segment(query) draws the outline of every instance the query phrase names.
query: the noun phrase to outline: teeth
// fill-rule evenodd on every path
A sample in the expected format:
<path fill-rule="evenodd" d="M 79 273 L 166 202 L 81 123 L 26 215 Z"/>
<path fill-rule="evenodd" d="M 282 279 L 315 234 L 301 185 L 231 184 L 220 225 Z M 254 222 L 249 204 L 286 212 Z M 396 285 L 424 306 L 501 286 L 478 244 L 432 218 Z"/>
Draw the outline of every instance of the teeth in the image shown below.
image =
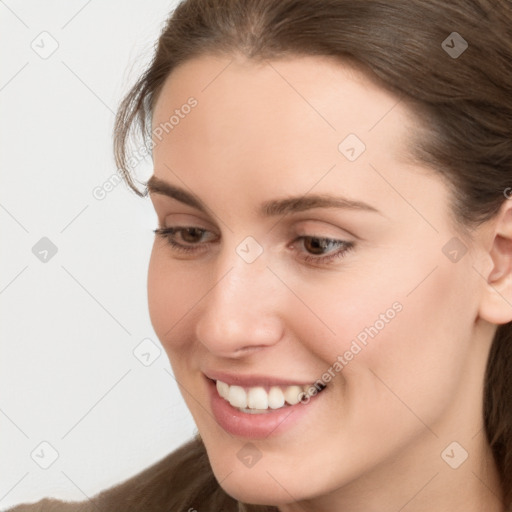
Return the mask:
<path fill-rule="evenodd" d="M 254 387 L 250 388 L 247 394 L 247 407 L 251 409 L 267 409 L 269 405 L 268 395 L 263 387 Z"/>
<path fill-rule="evenodd" d="M 268 396 L 268 404 L 271 409 L 277 409 L 285 405 L 285 397 L 281 388 L 275 386 L 270 389 Z"/>
<path fill-rule="evenodd" d="M 239 386 L 230 386 L 228 396 L 227 398 L 229 402 L 233 407 L 242 408 L 247 407 L 247 394 L 243 388 Z"/>
<path fill-rule="evenodd" d="M 220 396 L 223 398 L 227 399 L 229 392 L 229 385 L 221 381 L 217 380 L 216 384 L 217 390 Z"/>
<path fill-rule="evenodd" d="M 302 388 L 298 386 L 291 386 L 285 389 L 284 397 L 287 403 L 291 405 L 295 405 L 295 404 L 299 403 L 301 397 L 304 392 L 303 388 Z"/>
<path fill-rule="evenodd" d="M 283 389 L 278 386 L 272 386 L 268 392 L 262 386 L 252 387 L 247 390 L 240 386 L 230 386 L 222 381 L 216 380 L 216 387 L 219 395 L 230 403 L 234 407 L 239 409 L 245 412 L 254 414 L 268 412 L 268 409 L 278 409 L 287 405 L 293 405 L 298 404 L 303 396 L 307 396 L 307 389 L 311 386 L 307 385 L 303 387 L 295 385 L 287 387 Z"/>

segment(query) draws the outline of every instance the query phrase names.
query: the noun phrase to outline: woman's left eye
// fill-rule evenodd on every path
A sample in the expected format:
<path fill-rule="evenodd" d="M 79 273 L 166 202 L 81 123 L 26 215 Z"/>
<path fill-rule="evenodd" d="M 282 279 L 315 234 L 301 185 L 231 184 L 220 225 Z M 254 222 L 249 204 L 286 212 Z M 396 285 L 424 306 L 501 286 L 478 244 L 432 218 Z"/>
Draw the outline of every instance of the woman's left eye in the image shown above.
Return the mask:
<path fill-rule="evenodd" d="M 335 239 L 311 236 L 300 236 L 293 241 L 291 245 L 299 253 L 298 258 L 308 263 L 319 264 L 325 264 L 329 263 L 333 260 L 343 257 L 346 253 L 354 247 L 354 243 L 346 241 Z M 190 227 L 172 227 L 158 228 L 153 230 L 155 234 L 164 238 L 169 245 L 177 252 L 192 254 L 197 251 L 205 249 L 205 246 L 218 240 L 218 236 L 210 231 L 202 228 L 192 226 Z M 297 245 L 303 246 L 299 249 Z"/>
<path fill-rule="evenodd" d="M 301 259 L 309 263 L 318 263 L 323 264 L 328 263 L 335 259 L 343 257 L 350 250 L 354 248 L 354 243 L 342 240 L 310 236 L 301 236 L 293 243 L 300 242 L 306 254 L 301 255 Z"/>

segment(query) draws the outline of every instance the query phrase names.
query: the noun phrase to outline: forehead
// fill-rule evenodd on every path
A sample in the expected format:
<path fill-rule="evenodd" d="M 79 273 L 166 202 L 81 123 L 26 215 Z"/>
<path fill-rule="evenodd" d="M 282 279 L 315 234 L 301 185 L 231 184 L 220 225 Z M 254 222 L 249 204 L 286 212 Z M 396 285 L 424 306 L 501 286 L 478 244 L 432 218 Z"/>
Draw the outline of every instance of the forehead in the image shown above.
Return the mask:
<path fill-rule="evenodd" d="M 153 117 L 153 128 L 166 123 L 175 110 L 179 110 L 192 95 L 198 103 L 191 113 L 192 120 L 174 127 L 169 134 L 175 138 L 185 134 L 188 126 L 196 119 L 204 130 L 212 129 L 206 135 L 219 137 L 219 141 L 232 129 L 243 129 L 243 133 L 259 132 L 264 128 L 291 141 L 293 136 L 322 137 L 336 141 L 348 133 L 357 133 L 361 139 L 371 139 L 371 133 L 383 123 L 388 126 L 394 121 L 395 132 L 389 142 L 398 142 L 397 123 L 403 126 L 410 112 L 400 102 L 400 98 L 376 85 L 367 75 L 347 63 L 326 56 L 297 56 L 285 59 L 261 62 L 251 61 L 237 55 L 231 56 L 204 55 L 186 62 L 177 67 L 167 79 L 155 106 Z M 376 132 L 381 138 L 388 131 L 380 129 Z M 229 133 L 231 139 L 239 132 Z"/>
<path fill-rule="evenodd" d="M 154 139 L 155 174 L 166 179 L 171 168 L 206 189 L 218 181 L 239 189 L 242 183 L 249 191 L 272 187 L 275 193 L 303 193 L 321 180 L 324 188 L 341 187 L 355 194 L 380 194 L 383 188 L 373 169 L 392 169 L 408 158 L 409 135 L 415 124 L 414 116 L 399 97 L 380 87 L 360 70 L 329 57 L 305 56 L 261 62 L 250 61 L 238 56 L 219 56 L 205 55 L 188 61 L 176 68 L 166 80 L 155 106 L 152 123 L 153 133 L 158 131 L 159 137 Z M 194 107 L 188 108 L 192 97 L 196 102 Z"/>

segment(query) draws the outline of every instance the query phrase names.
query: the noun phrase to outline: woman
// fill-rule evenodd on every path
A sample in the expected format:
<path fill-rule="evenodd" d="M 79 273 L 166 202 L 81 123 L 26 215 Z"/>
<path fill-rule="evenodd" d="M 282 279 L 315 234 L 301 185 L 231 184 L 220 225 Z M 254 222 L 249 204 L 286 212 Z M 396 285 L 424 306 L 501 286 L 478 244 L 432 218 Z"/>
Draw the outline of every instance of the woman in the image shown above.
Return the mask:
<path fill-rule="evenodd" d="M 115 153 L 125 180 L 140 196 L 148 192 L 159 219 L 148 274 L 149 308 L 153 327 L 167 353 L 184 398 L 201 435 L 133 478 L 84 502 L 72 504 L 46 500 L 12 510 L 234 511 L 278 510 L 349 511 L 512 511 L 512 298 L 512 82 L 512 9 L 509 0 L 216 0 L 186 0 L 173 12 L 160 38 L 153 63 L 124 100 L 116 118 Z M 152 151 L 155 172 L 141 193 L 129 169 L 128 138 L 138 127 Z"/>

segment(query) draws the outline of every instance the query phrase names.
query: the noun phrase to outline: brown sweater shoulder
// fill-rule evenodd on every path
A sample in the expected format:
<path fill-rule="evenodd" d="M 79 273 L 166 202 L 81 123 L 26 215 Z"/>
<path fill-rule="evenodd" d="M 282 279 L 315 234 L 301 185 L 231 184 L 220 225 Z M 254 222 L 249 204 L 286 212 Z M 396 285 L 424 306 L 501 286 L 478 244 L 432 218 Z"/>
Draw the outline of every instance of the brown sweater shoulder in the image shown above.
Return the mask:
<path fill-rule="evenodd" d="M 21 504 L 5 512 L 189 512 L 204 510 L 230 512 L 239 511 L 237 502 L 221 489 L 214 477 L 202 441 L 198 437 L 191 440 L 138 474 L 115 486 L 103 491 L 91 498 L 80 502 L 68 502 L 47 498 L 31 504 Z"/>

